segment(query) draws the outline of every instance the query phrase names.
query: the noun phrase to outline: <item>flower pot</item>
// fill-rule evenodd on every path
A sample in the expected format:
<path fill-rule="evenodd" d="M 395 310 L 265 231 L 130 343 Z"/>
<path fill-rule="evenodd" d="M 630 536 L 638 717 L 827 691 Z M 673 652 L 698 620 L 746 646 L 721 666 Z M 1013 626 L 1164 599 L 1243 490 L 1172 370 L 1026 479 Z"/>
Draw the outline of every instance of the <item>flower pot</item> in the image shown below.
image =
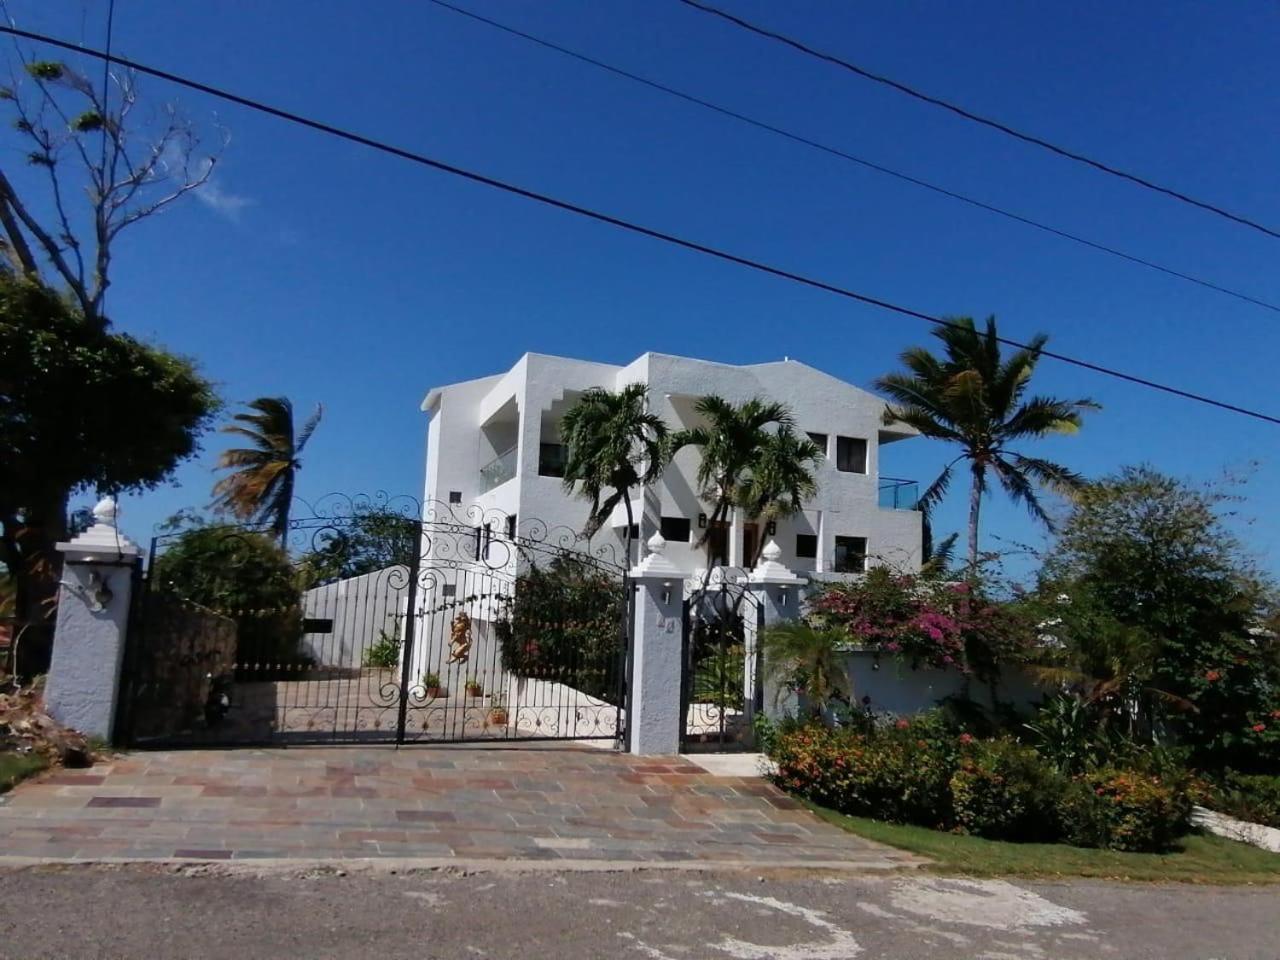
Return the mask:
<path fill-rule="evenodd" d="M 439 686 L 426 687 L 425 692 L 428 699 L 436 699 L 444 696 L 445 692 L 444 687 Z"/>

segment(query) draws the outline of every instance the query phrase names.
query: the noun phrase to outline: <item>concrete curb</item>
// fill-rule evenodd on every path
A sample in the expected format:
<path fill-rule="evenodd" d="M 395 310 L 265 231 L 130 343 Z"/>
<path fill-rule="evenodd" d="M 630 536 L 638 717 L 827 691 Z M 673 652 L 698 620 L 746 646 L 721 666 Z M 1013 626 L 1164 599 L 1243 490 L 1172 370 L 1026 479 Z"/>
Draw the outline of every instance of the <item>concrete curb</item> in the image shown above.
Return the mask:
<path fill-rule="evenodd" d="M 313 859 L 249 858 L 237 860 L 217 860 L 190 858 L 44 858 L 0 856 L 0 872 L 40 869 L 81 869 L 158 868 L 189 875 L 345 875 L 349 874 L 386 875 L 411 872 L 508 873 L 610 872 L 619 873 L 660 871 L 689 872 L 727 872 L 769 874 L 781 871 L 798 871 L 855 874 L 885 874 L 918 868 L 932 861 L 909 854 L 898 856 L 877 856 L 863 860 L 781 860 L 759 863 L 736 861 L 664 861 L 473 859 L 445 858 L 357 858 Z"/>

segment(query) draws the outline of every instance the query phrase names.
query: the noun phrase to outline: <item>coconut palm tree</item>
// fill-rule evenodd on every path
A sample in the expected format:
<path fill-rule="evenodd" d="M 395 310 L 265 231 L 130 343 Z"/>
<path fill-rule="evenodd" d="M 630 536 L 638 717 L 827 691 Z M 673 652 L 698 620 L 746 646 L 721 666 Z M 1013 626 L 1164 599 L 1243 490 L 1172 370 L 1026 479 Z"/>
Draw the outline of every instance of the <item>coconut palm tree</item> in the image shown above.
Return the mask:
<path fill-rule="evenodd" d="M 262 397 L 245 404 L 252 412 L 242 412 L 232 417 L 236 423 L 222 428 L 222 432 L 247 438 L 253 446 L 226 450 L 218 458 L 217 469 L 234 471 L 218 480 L 214 487 L 215 506 L 242 520 L 263 523 L 283 542 L 286 537 L 296 475 L 301 466 L 300 456 L 322 417 L 323 408 L 320 404 L 299 430 L 295 432 L 292 405 L 287 397 Z"/>
<path fill-rule="evenodd" d="M 970 477 L 968 532 L 968 566 L 971 574 L 977 569 L 980 506 L 991 473 L 1014 501 L 1025 506 L 1032 516 L 1052 529 L 1052 523 L 1037 497 L 1036 485 L 1067 494 L 1083 486 L 1083 477 L 1067 468 L 1044 459 L 1024 455 L 1009 448 L 1016 442 L 1057 434 L 1075 433 L 1081 428 L 1083 412 L 1100 408 L 1090 399 L 1066 400 L 1044 396 L 1024 396 L 1048 337 L 1040 333 L 1028 346 L 1003 359 L 994 316 L 987 319 L 984 333 L 977 330 L 971 317 L 952 318 L 935 333 L 945 347 L 941 358 L 922 347 L 911 347 L 900 356 L 907 373 L 890 373 L 876 380 L 876 387 L 890 399 L 884 421 L 905 423 L 926 436 L 957 444 L 961 450 L 920 497 L 920 508 L 928 513 L 946 493 L 956 465 L 967 460 Z"/>
<path fill-rule="evenodd" d="M 759 464 L 769 448 L 777 450 L 775 436 L 781 429 L 794 429 L 793 418 L 788 408 L 783 404 L 754 397 L 738 406 L 716 395 L 707 395 L 696 401 L 695 410 L 707 421 L 705 425 L 679 431 L 671 439 L 672 453 L 686 446 L 699 447 L 701 459 L 696 475 L 701 496 L 713 505 L 707 526 L 700 543 L 706 546 L 708 572 L 713 565 L 711 534 L 721 523 L 730 519 L 733 509 L 748 500 L 747 485 L 753 467 Z"/>
<path fill-rule="evenodd" d="M 800 435 L 787 423 L 774 432 L 767 434 L 748 470 L 748 475 L 740 487 L 738 504 L 750 519 L 766 524 L 794 515 L 802 509 L 804 501 L 816 494 L 817 484 L 813 470 L 822 457 L 822 450 L 806 436 Z M 764 537 L 758 537 L 754 556 L 744 558 L 744 565 L 754 567 L 765 544 Z"/>
<path fill-rule="evenodd" d="M 561 421 L 561 433 L 566 452 L 563 482 L 566 489 L 575 490 L 592 502 L 584 534 L 591 537 L 604 525 L 620 502 L 625 506 L 627 521 L 625 540 L 628 562 L 631 556 L 631 533 L 634 523 L 631 490 L 658 479 L 666 462 L 667 427 L 659 416 L 647 410 L 647 387 L 640 383 L 632 383 L 615 392 L 600 387 L 587 390 L 566 413 Z"/>

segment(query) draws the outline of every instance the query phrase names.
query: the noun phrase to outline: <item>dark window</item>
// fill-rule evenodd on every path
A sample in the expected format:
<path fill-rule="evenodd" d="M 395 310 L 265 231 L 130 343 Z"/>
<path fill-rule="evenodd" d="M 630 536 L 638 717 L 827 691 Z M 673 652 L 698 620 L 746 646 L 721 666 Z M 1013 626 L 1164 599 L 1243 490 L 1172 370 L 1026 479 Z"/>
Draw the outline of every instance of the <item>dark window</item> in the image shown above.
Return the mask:
<path fill-rule="evenodd" d="M 517 529 L 517 514 L 511 514 L 506 519 L 506 535 L 508 539 L 513 539 L 516 537 Z"/>
<path fill-rule="evenodd" d="M 456 584 L 448 583 L 443 585 L 442 595 L 445 597 L 451 597 L 456 596 L 457 589 Z"/>
<path fill-rule="evenodd" d="M 708 537 L 711 565 L 727 566 L 729 561 L 729 538 L 730 526 L 727 521 L 717 521 L 709 523 Z"/>
<path fill-rule="evenodd" d="M 565 472 L 566 450 L 563 444 L 555 443 L 540 443 L 539 452 L 538 475 L 546 477 L 563 478 Z"/>
<path fill-rule="evenodd" d="M 462 495 L 461 491 L 449 491 L 448 503 L 453 504 L 460 504 L 462 501 Z"/>
<path fill-rule="evenodd" d="M 797 534 L 796 539 L 795 554 L 797 558 L 808 559 L 814 559 L 817 557 L 818 545 L 818 539 L 816 535 L 812 534 Z"/>
<path fill-rule="evenodd" d="M 866 571 L 867 538 L 861 537 L 835 536 L 833 566 L 834 572 L 847 572 L 860 573 Z"/>
<path fill-rule="evenodd" d="M 308 634 L 328 634 L 333 632 L 333 619 L 303 618 L 303 633 Z"/>
<path fill-rule="evenodd" d="M 638 540 L 640 536 L 640 527 L 638 523 L 630 525 L 630 536 L 633 541 Z"/>
<path fill-rule="evenodd" d="M 665 517 L 661 517 L 660 530 L 662 538 L 669 542 L 690 542 L 691 524 L 689 519 L 680 517 Z"/>
<path fill-rule="evenodd" d="M 836 466 L 839 471 L 865 474 L 867 470 L 867 443 L 865 439 L 841 436 L 837 438 L 837 447 Z"/>
<path fill-rule="evenodd" d="M 807 432 L 807 436 L 812 442 L 820 448 L 822 456 L 825 458 L 827 454 L 828 440 L 828 433 Z"/>

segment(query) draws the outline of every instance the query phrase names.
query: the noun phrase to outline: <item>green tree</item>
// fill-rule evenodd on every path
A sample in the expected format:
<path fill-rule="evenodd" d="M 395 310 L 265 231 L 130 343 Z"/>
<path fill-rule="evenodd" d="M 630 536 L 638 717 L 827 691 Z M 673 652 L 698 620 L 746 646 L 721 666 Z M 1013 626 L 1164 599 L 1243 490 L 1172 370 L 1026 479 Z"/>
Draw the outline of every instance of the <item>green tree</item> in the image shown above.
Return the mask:
<path fill-rule="evenodd" d="M 239 436 L 251 441 L 252 447 L 227 449 L 219 457 L 217 468 L 231 471 L 214 485 L 215 506 L 242 520 L 266 524 L 283 544 L 287 532 L 296 476 L 302 465 L 300 456 L 322 417 L 323 409 L 320 405 L 295 434 L 292 402 L 287 397 L 261 397 L 246 404 L 254 413 L 238 413 L 232 418 L 237 422 L 222 428 L 222 432 Z"/>
<path fill-rule="evenodd" d="M 203 606 L 237 622 L 237 663 L 259 665 L 259 670 L 297 661 L 301 630 L 301 584 L 285 551 L 271 537 L 232 525 L 212 524 L 198 526 L 167 538 L 150 574 L 152 588 Z"/>
<path fill-rule="evenodd" d="M 1082 424 L 1082 412 L 1100 409 L 1091 399 L 1066 400 L 1045 396 L 1025 396 L 1047 338 L 1043 333 L 1034 337 L 1028 347 L 1003 358 L 994 316 L 987 319 L 984 333 L 977 330 L 971 317 L 959 317 L 934 332 L 944 346 L 944 356 L 936 356 L 924 347 L 911 347 L 900 356 L 907 373 L 890 373 L 876 380 L 876 387 L 891 400 L 885 412 L 885 422 L 902 422 L 918 430 L 922 435 L 959 445 L 962 452 L 945 467 L 919 500 L 926 515 L 946 493 L 956 464 L 967 460 L 970 477 L 968 528 L 968 565 L 971 574 L 977 569 L 981 502 L 991 473 L 1013 501 L 1024 505 L 1031 515 L 1052 529 L 1052 524 L 1037 495 L 1036 485 L 1067 494 L 1080 488 L 1084 478 L 1067 468 L 1042 458 L 1026 456 L 1010 448 L 1014 444 L 1055 434 L 1077 433 Z"/>
<path fill-rule="evenodd" d="M 702 543 L 706 546 L 708 572 L 713 565 L 711 534 L 719 525 L 732 519 L 734 509 L 743 509 L 749 517 L 790 515 L 800 509 L 803 501 L 816 487 L 808 465 L 817 461 L 821 453 L 813 443 L 795 434 L 793 417 L 787 405 L 755 397 L 737 405 L 713 394 L 700 398 L 694 408 L 706 423 L 674 434 L 671 443 L 673 453 L 686 446 L 698 447 L 701 457 L 696 476 L 702 498 L 713 505 Z M 752 565 L 756 558 L 743 558 Z"/>
<path fill-rule="evenodd" d="M 86 321 L 72 306 L 40 283 L 0 271 L 0 461 L 0 560 L 14 579 L 16 616 L 32 622 L 51 612 L 60 566 L 53 544 L 67 537 L 67 502 L 73 493 L 83 490 L 125 492 L 152 489 L 166 480 L 176 466 L 198 452 L 198 439 L 221 406 L 216 394 L 191 361 Z"/>
<path fill-rule="evenodd" d="M 419 520 L 386 508 L 372 507 L 358 509 L 350 519 L 327 526 L 325 542 L 305 554 L 299 566 L 304 572 L 308 587 L 337 580 L 361 576 L 397 565 L 410 566 L 421 547 L 422 526 Z"/>
<path fill-rule="evenodd" d="M 1121 649 L 1112 655 L 1114 662 L 1140 664 L 1137 677 L 1144 685 L 1188 704 L 1190 708 L 1161 710 L 1172 734 L 1195 751 L 1199 763 L 1251 766 L 1280 762 L 1280 643 L 1267 624 L 1275 624 L 1275 585 L 1258 569 L 1223 518 L 1236 497 L 1224 487 L 1199 488 L 1148 467 L 1129 467 L 1080 491 L 1051 549 L 1042 571 L 1040 593 L 1068 611 L 1081 605 L 1096 622 L 1084 621 L 1079 640 L 1066 633 L 1065 643 L 1089 647 L 1090 635 L 1112 635 Z M 1082 673 L 1108 676 L 1106 665 L 1082 656 L 1076 663 Z M 1075 613 L 1061 615 L 1068 628 Z"/>
<path fill-rule="evenodd" d="M 792 426 L 784 424 L 775 432 L 767 434 L 756 455 L 741 486 L 738 502 L 748 519 L 766 524 L 792 516 L 802 510 L 804 502 L 816 493 L 817 484 L 813 471 L 822 456 L 822 450 L 809 439 L 796 433 Z M 744 557 L 744 564 L 749 567 L 755 566 L 765 545 L 764 536 L 757 538 L 755 556 Z"/>
<path fill-rule="evenodd" d="M 658 479 L 665 464 L 666 426 L 659 416 L 647 410 L 647 388 L 641 383 L 627 385 L 616 392 L 597 387 L 586 391 L 562 418 L 561 431 L 567 454 L 563 482 L 566 489 L 575 490 L 592 502 L 584 533 L 591 537 L 606 523 L 619 503 L 624 505 L 627 519 L 626 556 L 631 557 L 631 530 L 635 522 L 631 494 L 634 489 Z"/>

